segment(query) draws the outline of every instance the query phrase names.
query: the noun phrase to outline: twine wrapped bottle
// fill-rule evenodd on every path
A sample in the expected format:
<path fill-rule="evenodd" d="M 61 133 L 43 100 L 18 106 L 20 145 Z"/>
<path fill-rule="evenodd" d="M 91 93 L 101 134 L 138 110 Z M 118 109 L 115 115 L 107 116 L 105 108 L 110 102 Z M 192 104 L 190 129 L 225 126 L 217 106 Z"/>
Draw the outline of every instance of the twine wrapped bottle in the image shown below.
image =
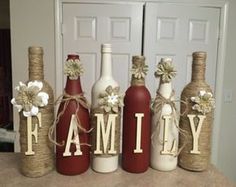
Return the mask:
<path fill-rule="evenodd" d="M 29 59 L 29 81 L 41 81 L 43 84 L 43 88 L 40 90 L 48 94 L 49 97 L 47 105 L 39 109 L 39 113 L 41 114 L 41 119 L 35 116 L 29 117 L 25 117 L 21 111 L 20 114 L 20 130 L 19 128 L 20 135 L 21 157 L 21 170 L 24 175 L 30 177 L 39 177 L 44 175 L 51 171 L 54 167 L 53 145 L 51 143 L 48 138 L 48 129 L 52 126 L 54 119 L 54 104 L 53 106 L 54 98 L 53 91 L 50 85 L 44 80 L 43 59 L 43 47 L 29 47 L 28 51 L 29 53 L 28 57 Z M 31 131 L 29 131 L 29 127 L 27 130 L 27 120 L 31 119 Z M 29 141 L 32 141 L 32 151 L 34 152 L 29 153 L 29 149 L 28 147 Z M 33 134 L 33 131 L 37 131 L 37 134 Z M 26 155 L 28 151 L 29 155 Z M 31 135 L 27 132 L 32 133 Z"/>
<path fill-rule="evenodd" d="M 180 128 L 184 130 L 186 135 L 180 135 L 179 146 L 184 146 L 184 147 L 179 156 L 179 165 L 183 168 L 194 171 L 201 171 L 206 170 L 210 161 L 211 145 L 211 135 L 213 118 L 213 114 L 211 110 L 208 110 L 213 101 L 212 96 L 212 91 L 209 85 L 205 81 L 206 58 L 207 54 L 204 52 L 195 52 L 191 55 L 193 56 L 192 69 L 192 79 L 190 83 L 183 89 L 181 96 L 182 103 L 181 104 L 181 114 L 183 114 L 180 118 Z M 199 105 L 194 102 L 200 101 Z M 205 112 L 207 108 L 208 112 Z M 198 99 L 196 100 L 196 96 Z M 203 101 L 203 103 L 200 102 Z"/>
<path fill-rule="evenodd" d="M 119 90 L 118 83 L 114 80 L 112 75 L 111 44 L 103 44 L 102 47 L 101 75 L 99 79 L 94 83 L 92 90 L 92 102 L 91 117 L 93 130 L 92 141 L 93 156 L 92 167 L 96 172 L 106 173 L 114 171 L 118 168 L 118 162 L 120 143 L 120 107 L 122 106 L 121 99 L 119 94 Z"/>
<path fill-rule="evenodd" d="M 128 172 L 137 173 L 145 172 L 148 169 L 150 160 L 150 134 L 151 126 L 150 122 L 151 118 L 151 113 L 150 106 L 151 98 L 150 94 L 148 90 L 145 86 L 145 76 L 147 71 L 147 67 L 145 64 L 145 56 L 133 56 L 132 60 L 133 62 L 131 86 L 127 89 L 124 100 L 123 121 L 123 135 L 122 158 L 122 168 Z"/>
<path fill-rule="evenodd" d="M 80 174 L 84 172 L 89 168 L 90 160 L 89 134 L 90 127 L 88 106 L 87 102 L 85 98 L 81 87 L 80 76 L 71 77 L 67 74 L 67 80 L 62 100 L 57 113 L 58 120 L 56 126 L 56 139 L 58 143 L 64 143 L 61 145 L 56 145 L 56 167 L 58 172 L 65 175 L 73 175 Z M 79 62 L 79 55 L 68 55 L 67 63 L 73 63 L 70 68 L 74 68 L 78 66 L 77 61 Z M 74 71 L 74 69 L 68 71 L 70 75 L 70 73 Z"/>
<path fill-rule="evenodd" d="M 169 171 L 175 169 L 177 165 L 178 140 L 178 122 L 175 105 L 173 99 L 174 101 L 174 92 L 172 88 L 172 84 L 171 82 L 176 73 L 172 65 L 172 59 L 168 58 L 162 58 L 158 65 L 158 69 L 155 74 L 158 77 L 160 77 L 160 82 L 156 97 L 154 101 L 153 108 L 152 122 L 151 151 L 151 159 L 150 163 L 152 168 L 163 171 Z"/>

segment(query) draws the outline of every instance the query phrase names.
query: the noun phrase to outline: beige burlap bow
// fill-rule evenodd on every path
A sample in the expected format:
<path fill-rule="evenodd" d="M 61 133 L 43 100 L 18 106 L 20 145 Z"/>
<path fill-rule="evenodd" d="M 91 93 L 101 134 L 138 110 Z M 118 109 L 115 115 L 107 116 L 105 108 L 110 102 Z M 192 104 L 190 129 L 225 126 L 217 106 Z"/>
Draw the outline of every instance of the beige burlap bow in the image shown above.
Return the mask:
<path fill-rule="evenodd" d="M 70 95 L 64 91 L 64 93 L 60 96 L 58 98 L 55 103 L 55 105 L 62 103 L 64 103 L 62 111 L 58 114 L 52 126 L 50 127 L 48 135 L 50 141 L 56 145 L 59 146 L 64 146 L 65 142 L 64 141 L 60 143 L 56 142 L 53 137 L 54 137 L 54 133 L 56 126 L 58 123 L 61 117 L 64 113 L 70 101 L 75 101 L 77 106 L 76 109 L 75 113 L 77 124 L 78 129 L 82 132 L 85 133 L 89 133 L 94 129 L 87 130 L 83 127 L 77 114 L 79 114 L 78 113 L 80 106 L 80 105 L 85 108 L 90 110 L 90 106 L 86 98 L 85 98 L 83 93 L 76 95 Z M 84 145 L 91 146 L 90 144 L 84 143 L 80 143 L 80 145 Z"/>
<path fill-rule="evenodd" d="M 178 123 L 179 119 L 179 115 L 177 112 L 175 104 L 176 101 L 172 100 L 172 97 L 175 95 L 174 90 L 173 90 L 169 98 L 167 98 L 163 97 L 158 91 L 156 97 L 153 104 L 153 112 L 156 113 L 157 113 L 157 120 L 155 124 L 153 132 L 151 136 L 152 144 L 153 145 L 155 144 L 154 140 L 155 136 L 158 136 L 159 138 L 160 133 L 160 125 L 162 114 L 162 109 L 166 103 L 168 105 L 171 107 L 171 111 L 172 111 L 170 115 L 171 115 L 174 120 L 174 124 L 177 129 L 178 129 L 179 133 L 183 135 L 186 139 L 186 132 L 180 128 Z M 178 152 L 174 155 L 175 157 L 179 155 L 179 154 L 182 150 L 184 148 L 185 144 L 179 148 Z M 160 143 L 162 144 L 165 142 L 163 142 L 159 139 Z"/>

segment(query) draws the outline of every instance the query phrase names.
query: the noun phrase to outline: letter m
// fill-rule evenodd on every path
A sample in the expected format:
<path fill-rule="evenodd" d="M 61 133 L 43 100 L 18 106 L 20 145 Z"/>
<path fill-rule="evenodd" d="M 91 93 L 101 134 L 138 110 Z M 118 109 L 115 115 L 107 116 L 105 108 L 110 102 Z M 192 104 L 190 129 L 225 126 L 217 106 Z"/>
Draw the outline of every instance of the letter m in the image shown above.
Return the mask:
<path fill-rule="evenodd" d="M 118 114 L 109 114 L 106 127 L 105 129 L 104 116 L 103 114 L 95 114 L 95 116 L 97 117 L 97 121 L 96 144 L 96 149 L 94 152 L 94 154 L 102 154 L 106 153 L 109 140 L 110 137 L 110 149 L 108 150 L 108 154 L 114 154 L 118 153 L 115 150 L 115 133 L 116 119 L 118 116 Z M 101 149 L 101 140 L 102 138 L 103 148 L 103 152 Z"/>

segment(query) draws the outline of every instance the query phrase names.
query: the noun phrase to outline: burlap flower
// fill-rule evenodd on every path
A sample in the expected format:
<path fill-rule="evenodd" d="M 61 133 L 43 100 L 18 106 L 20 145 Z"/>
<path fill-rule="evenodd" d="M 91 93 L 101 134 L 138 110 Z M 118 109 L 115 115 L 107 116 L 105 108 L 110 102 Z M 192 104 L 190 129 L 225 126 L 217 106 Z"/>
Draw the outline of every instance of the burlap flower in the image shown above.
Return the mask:
<path fill-rule="evenodd" d="M 147 76 L 148 69 L 148 65 L 142 64 L 140 64 L 136 65 L 138 64 L 133 64 L 132 67 L 131 72 L 133 76 L 137 79 L 140 79 L 145 78 L 146 74 Z"/>
<path fill-rule="evenodd" d="M 21 112 L 23 109 L 23 115 L 26 117 L 32 116 L 36 116 L 37 115 L 39 111 L 39 107 L 43 107 L 47 105 L 48 103 L 49 96 L 48 95 L 46 92 L 41 92 L 41 90 L 43 87 L 43 83 L 38 81 L 32 81 L 34 82 L 29 82 L 27 85 L 21 82 L 19 82 L 19 86 L 18 86 L 15 88 L 18 92 L 17 97 L 12 99 L 11 102 L 18 110 L 18 112 Z"/>
<path fill-rule="evenodd" d="M 203 114 L 204 115 L 210 112 L 211 112 L 212 109 L 215 108 L 215 99 L 213 97 L 212 93 L 204 91 L 203 89 L 202 91 L 200 91 L 198 96 L 194 97 L 191 97 L 191 101 L 194 103 L 195 103 L 192 107 L 192 109 L 197 111 Z"/>
<path fill-rule="evenodd" d="M 119 87 L 112 88 L 112 86 L 108 86 L 105 90 L 105 92 L 100 94 L 99 95 L 99 104 L 101 108 L 105 110 L 106 113 L 111 112 L 111 111 L 117 113 L 119 112 L 119 107 L 123 107 L 123 98 L 124 96 L 119 94 Z"/>
<path fill-rule="evenodd" d="M 78 78 L 84 71 L 83 67 L 81 63 L 78 59 L 72 60 L 74 59 L 71 59 L 67 60 L 64 67 L 64 71 L 65 75 L 67 75 L 71 80 L 75 80 L 78 79 Z"/>
<path fill-rule="evenodd" d="M 172 66 L 172 62 L 171 59 L 160 59 L 162 60 L 158 63 L 156 72 L 155 73 L 155 77 L 160 77 L 162 82 L 165 83 L 169 83 L 176 75 L 176 69 L 175 71 L 173 64 Z"/>

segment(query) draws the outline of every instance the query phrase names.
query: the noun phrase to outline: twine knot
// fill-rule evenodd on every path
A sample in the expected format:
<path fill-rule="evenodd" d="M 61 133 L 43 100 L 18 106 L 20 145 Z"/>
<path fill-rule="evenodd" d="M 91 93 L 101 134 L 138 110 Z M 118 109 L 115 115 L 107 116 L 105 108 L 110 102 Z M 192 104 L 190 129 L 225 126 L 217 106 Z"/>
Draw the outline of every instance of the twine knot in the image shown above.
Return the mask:
<path fill-rule="evenodd" d="M 55 103 L 55 105 L 64 103 L 63 108 L 57 117 L 50 129 L 48 134 L 49 140 L 58 146 L 64 146 L 65 142 L 59 143 L 53 140 L 53 136 L 56 126 L 58 123 L 61 117 L 64 113 L 67 107 L 71 101 L 75 101 L 76 103 L 76 109 L 75 113 L 77 124 L 78 130 L 84 133 L 90 133 L 93 129 L 86 130 L 81 123 L 79 118 L 78 115 L 80 105 L 86 109 L 90 109 L 90 106 L 88 102 L 83 93 L 82 93 L 75 95 L 71 95 L 64 91 L 64 93 L 60 96 L 58 98 Z M 86 143 L 82 143 L 79 145 L 84 145 L 91 146 L 91 145 Z"/>
<path fill-rule="evenodd" d="M 154 141 L 155 136 L 158 136 L 159 138 L 160 132 L 160 125 L 162 114 L 162 109 L 166 103 L 168 105 L 171 107 L 171 113 L 170 115 L 174 121 L 174 124 L 180 134 L 182 134 L 185 138 L 187 133 L 180 128 L 178 123 L 179 119 L 179 115 L 177 112 L 176 106 L 175 104 L 175 100 L 172 100 L 172 99 L 175 94 L 174 90 L 172 90 L 172 92 L 169 98 L 167 98 L 163 97 L 158 91 L 156 97 L 153 104 L 153 112 L 157 114 L 157 119 L 156 123 L 154 127 L 154 130 L 151 136 L 152 141 L 152 145 L 154 145 L 155 142 Z M 181 152 L 185 145 L 185 144 L 175 153 L 174 157 L 178 156 L 180 152 Z M 161 140 L 159 140 L 162 145 L 163 145 L 164 141 L 163 143 Z"/>
<path fill-rule="evenodd" d="M 75 100 L 77 104 L 77 106 L 78 108 L 80 103 L 84 108 L 89 109 L 90 109 L 90 105 L 84 95 L 84 93 L 81 93 L 76 95 L 72 95 L 68 94 L 65 90 L 63 94 L 63 95 L 58 98 L 56 102 L 57 105 L 59 101 L 59 103 L 65 102 L 65 104 L 72 100 Z"/>

